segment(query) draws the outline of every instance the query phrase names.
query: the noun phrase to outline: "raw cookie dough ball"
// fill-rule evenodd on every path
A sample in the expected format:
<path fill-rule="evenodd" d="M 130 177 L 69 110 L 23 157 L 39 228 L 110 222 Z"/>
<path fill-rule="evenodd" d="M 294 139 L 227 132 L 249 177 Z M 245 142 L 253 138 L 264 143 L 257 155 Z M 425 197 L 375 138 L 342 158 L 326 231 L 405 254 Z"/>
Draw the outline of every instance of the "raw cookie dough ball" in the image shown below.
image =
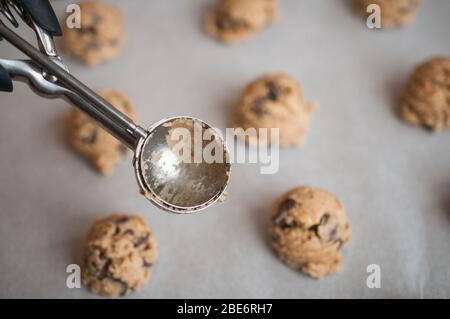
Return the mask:
<path fill-rule="evenodd" d="M 379 5 L 381 10 L 381 22 L 382 28 L 386 28 L 402 26 L 411 23 L 415 18 L 417 9 L 419 5 L 421 0 L 354 0 L 357 13 L 361 16 L 367 18 L 371 13 L 367 13 L 367 7 L 372 4 Z"/>
<path fill-rule="evenodd" d="M 219 0 L 217 5 L 214 10 L 207 14 L 205 21 L 205 29 L 207 33 L 221 41 L 228 43 L 232 43 L 249 37 L 265 28 L 269 25 L 275 22 L 277 15 L 277 5 L 276 0 Z"/>
<path fill-rule="evenodd" d="M 116 297 L 128 294 L 140 288 L 150 277 L 153 265 L 157 257 L 157 245 L 154 236 L 146 223 L 141 217 L 117 213 L 103 219 L 95 221 L 88 234 L 83 259 L 82 276 L 83 284 L 94 293 L 107 297 Z"/>
<path fill-rule="evenodd" d="M 282 146 L 289 146 L 303 143 L 304 137 L 310 121 L 311 114 L 314 110 L 313 104 L 306 102 L 304 98 L 302 90 L 294 79 L 286 74 L 281 73 L 265 75 L 255 80 L 248 85 L 242 94 L 231 115 L 231 125 L 235 128 L 241 128 L 245 130 L 252 128 L 256 129 L 256 135 L 247 135 L 246 141 L 254 144 L 258 142 L 259 134 L 259 128 L 268 128 L 268 140 L 270 143 L 270 128 L 279 128 L 279 144 Z"/>
<path fill-rule="evenodd" d="M 71 108 L 66 115 L 66 125 L 68 132 L 68 140 L 73 149 L 87 158 L 98 171 L 103 175 L 111 175 L 116 164 L 120 162 L 124 156 L 128 153 L 128 148 L 103 129 L 86 115 L 75 108 Z M 97 93 L 127 116 L 135 121 L 136 119 L 134 108 L 128 98 L 117 91 L 111 90 L 104 90 Z"/>
<path fill-rule="evenodd" d="M 342 267 L 341 255 L 340 251 L 344 244 L 348 243 L 350 239 L 350 233 L 345 210 L 337 198 L 332 194 L 320 189 L 308 187 L 298 187 L 285 194 L 275 202 L 273 207 L 274 213 L 270 229 L 271 245 L 280 258 L 291 267 L 298 269 L 315 278 L 321 278 L 328 274 L 338 271 Z"/>
<path fill-rule="evenodd" d="M 86 64 L 93 65 L 114 59 L 125 42 L 126 37 L 124 30 L 124 25 L 121 12 L 118 8 L 99 1 L 88 1 L 80 4 L 81 12 L 81 28 L 69 28 L 66 23 L 63 23 L 63 36 L 61 42 L 64 49 L 67 53 L 79 59 Z"/>
<path fill-rule="evenodd" d="M 439 132 L 446 128 L 450 128 L 450 57 L 440 57 L 431 59 L 418 66 L 415 70 L 410 78 L 403 95 L 400 111 L 403 119 L 408 122 L 415 125 L 420 125 L 435 132 Z"/>

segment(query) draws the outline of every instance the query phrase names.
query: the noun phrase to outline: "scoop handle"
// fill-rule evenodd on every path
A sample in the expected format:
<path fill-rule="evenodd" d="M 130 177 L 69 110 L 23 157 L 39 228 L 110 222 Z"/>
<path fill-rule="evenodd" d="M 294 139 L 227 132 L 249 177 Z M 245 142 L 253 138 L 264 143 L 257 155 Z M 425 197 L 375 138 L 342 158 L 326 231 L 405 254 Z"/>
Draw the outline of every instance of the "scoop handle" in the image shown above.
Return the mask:
<path fill-rule="evenodd" d="M 47 0 L 20 0 L 20 2 L 27 13 L 30 14 L 34 22 L 41 28 L 46 31 L 52 36 L 62 36 L 62 31 L 59 22 L 55 13 L 49 1 Z"/>
<path fill-rule="evenodd" d="M 13 84 L 11 79 L 8 73 L 2 65 L 0 65 L 0 91 L 5 92 L 12 92 L 13 90 Z"/>

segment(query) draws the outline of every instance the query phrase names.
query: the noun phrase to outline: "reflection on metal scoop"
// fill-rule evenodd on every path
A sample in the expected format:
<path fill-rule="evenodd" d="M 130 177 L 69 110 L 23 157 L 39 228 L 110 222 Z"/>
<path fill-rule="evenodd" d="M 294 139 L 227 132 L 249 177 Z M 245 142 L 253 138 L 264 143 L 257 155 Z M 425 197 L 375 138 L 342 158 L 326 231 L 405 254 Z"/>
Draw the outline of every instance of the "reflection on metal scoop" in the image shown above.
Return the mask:
<path fill-rule="evenodd" d="M 228 159 L 228 155 L 224 141 L 216 131 L 208 125 L 200 120 L 189 117 L 176 117 L 158 122 L 150 129 L 147 137 L 139 142 L 135 153 L 134 164 L 137 178 L 143 194 L 151 201 L 163 209 L 178 213 L 188 213 L 203 209 L 211 205 L 221 198 L 228 183 L 230 172 L 230 165 Z M 214 158 L 210 159 L 206 158 L 212 154 Z M 215 149 L 210 153 L 205 151 Z M 208 136 L 205 141 L 204 136 Z M 179 134 L 180 132 L 188 135 Z"/>

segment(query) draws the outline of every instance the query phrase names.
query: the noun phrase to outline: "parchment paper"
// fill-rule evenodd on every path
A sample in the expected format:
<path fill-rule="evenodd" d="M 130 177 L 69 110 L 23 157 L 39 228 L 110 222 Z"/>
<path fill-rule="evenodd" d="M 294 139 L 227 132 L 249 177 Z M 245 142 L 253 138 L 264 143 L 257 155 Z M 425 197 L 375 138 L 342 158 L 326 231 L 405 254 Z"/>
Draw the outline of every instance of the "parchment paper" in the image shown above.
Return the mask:
<path fill-rule="evenodd" d="M 304 149 L 282 150 L 279 173 L 275 175 L 261 175 L 257 164 L 234 164 L 228 201 L 197 215 L 181 216 L 159 211 L 138 194 L 130 157 L 118 167 L 112 177 L 101 177 L 65 145 L 62 116 L 68 107 L 64 101 L 43 99 L 35 95 L 24 84 L 16 83 L 14 95 L 0 93 L 0 298 L 96 298 L 85 289 L 68 289 L 66 267 L 78 260 L 83 239 L 92 221 L 114 211 L 137 212 L 145 216 L 155 233 L 160 247 L 160 255 L 150 283 L 131 297 L 150 298 L 324 298 L 389 298 L 450 297 L 450 130 L 436 136 L 401 122 L 396 115 L 399 95 L 414 65 L 433 55 L 450 55 L 450 0 L 427 0 L 421 6 L 416 23 L 406 28 L 381 32 L 367 29 L 361 19 L 354 15 L 347 0 L 280 0 L 280 22 L 253 39 L 230 47 L 215 42 L 202 32 L 202 17 L 214 0 L 150 1 L 146 0 L 122 1 L 109 1 L 122 7 L 128 30 L 128 43 L 116 61 L 90 69 L 65 56 L 71 72 L 92 87 L 120 89 L 134 101 L 143 126 L 147 126 L 164 117 L 179 115 L 197 116 L 218 127 L 226 128 L 229 111 L 244 86 L 251 80 L 265 72 L 286 71 L 302 84 L 307 99 L 319 102 Z M 344 270 L 318 282 L 298 273 L 278 261 L 268 246 L 266 233 L 272 201 L 282 193 L 300 184 L 322 187 L 336 194 L 346 206 L 351 224 L 352 243 L 344 249 Z M 366 267 L 375 263 L 381 267 L 381 289 L 368 289 Z M 7 43 L 0 41 L 0 57 L 16 58 L 22 56 Z M 69 1 L 53 1 L 60 17 Z M 25 28 L 20 32 L 32 41 L 33 33 Z"/>

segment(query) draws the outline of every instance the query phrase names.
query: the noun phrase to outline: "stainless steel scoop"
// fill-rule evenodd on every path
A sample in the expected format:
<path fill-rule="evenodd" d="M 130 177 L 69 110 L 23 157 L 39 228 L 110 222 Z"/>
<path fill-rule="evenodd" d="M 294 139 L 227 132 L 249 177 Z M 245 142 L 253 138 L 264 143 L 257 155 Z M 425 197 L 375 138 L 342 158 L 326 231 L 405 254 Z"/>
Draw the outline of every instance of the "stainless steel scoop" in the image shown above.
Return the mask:
<path fill-rule="evenodd" d="M 138 125 L 70 74 L 58 55 L 54 46 L 52 36 L 59 33 L 54 13 L 41 19 L 42 10 L 27 11 L 28 7 L 20 7 L 21 2 L 30 3 L 25 0 L 0 0 L 0 11 L 4 12 L 4 8 L 11 2 L 21 18 L 36 30 L 40 52 L 0 21 L 0 36 L 12 44 L 32 60 L 10 60 L 0 59 L 0 90 L 12 92 L 12 80 L 25 81 L 38 94 L 47 98 L 63 97 L 92 118 L 134 152 L 133 164 L 140 192 L 154 204 L 167 211 L 178 213 L 191 213 L 209 207 L 224 195 L 230 176 L 230 167 L 226 145 L 220 134 L 209 125 L 198 119 L 183 116 L 163 120 L 146 129 Z M 202 160 L 187 161 L 176 152 L 177 143 L 192 144 L 188 149 L 195 149 L 194 144 L 198 146 L 197 153 L 203 154 L 207 146 L 215 143 L 216 158 L 222 159 L 214 162 Z M 199 143 L 193 140 L 183 141 L 176 141 L 170 136 L 175 126 L 180 129 L 180 123 L 185 123 L 185 128 L 200 127 L 201 133 L 208 133 L 209 138 L 206 142 L 201 138 Z M 6 15 L 13 25 L 12 14 L 9 10 Z M 44 3 L 46 8 L 51 8 L 46 0 L 41 0 L 37 3 Z"/>
<path fill-rule="evenodd" d="M 175 117 L 158 122 L 150 128 L 147 136 L 139 141 L 135 154 L 134 161 L 136 176 L 142 192 L 148 199 L 162 208 L 174 212 L 180 213 L 197 211 L 207 207 L 214 203 L 223 195 L 230 176 L 230 165 L 228 159 L 228 154 L 223 140 L 215 130 L 201 120 L 190 117 Z M 193 155 L 183 158 L 176 150 L 177 143 L 183 143 L 188 149 L 195 148 L 195 139 L 190 139 L 186 142 L 179 140 L 171 140 L 173 136 L 172 131 L 178 129 L 185 129 L 189 131 L 191 126 L 199 126 L 202 132 L 210 132 L 213 138 L 207 142 L 215 144 L 215 150 L 219 152 L 219 161 L 208 163 L 203 155 L 197 163 Z M 197 143 L 202 154 L 205 148 L 203 143 Z"/>

